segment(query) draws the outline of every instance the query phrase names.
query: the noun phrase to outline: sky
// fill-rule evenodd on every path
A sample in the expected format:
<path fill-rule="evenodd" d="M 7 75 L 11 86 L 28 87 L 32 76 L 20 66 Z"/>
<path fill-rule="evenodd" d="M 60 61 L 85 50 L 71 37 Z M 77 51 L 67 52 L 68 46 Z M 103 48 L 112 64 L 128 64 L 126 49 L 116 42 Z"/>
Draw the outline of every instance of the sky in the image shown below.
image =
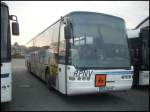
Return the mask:
<path fill-rule="evenodd" d="M 131 29 L 135 27 L 143 20 L 147 17 L 149 16 L 149 1 L 3 1 L 9 6 L 10 12 L 11 15 L 15 15 L 19 18 L 18 19 L 20 30 L 20 35 L 18 36 L 12 36 L 12 43 L 13 45 L 16 41 L 20 45 L 24 45 L 30 40 L 45 29 L 56 21 L 62 16 L 66 15 L 72 11 L 87 11 L 103 13 L 120 17 L 124 19 L 126 23 L 126 28 Z"/>

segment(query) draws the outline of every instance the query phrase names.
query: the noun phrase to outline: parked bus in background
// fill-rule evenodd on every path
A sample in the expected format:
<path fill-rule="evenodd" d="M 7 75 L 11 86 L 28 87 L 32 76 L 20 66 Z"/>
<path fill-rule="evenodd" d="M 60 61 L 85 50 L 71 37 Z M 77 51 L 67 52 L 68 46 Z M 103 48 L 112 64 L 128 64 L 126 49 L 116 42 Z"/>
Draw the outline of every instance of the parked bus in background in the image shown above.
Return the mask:
<path fill-rule="evenodd" d="M 8 102 L 12 100 L 12 79 L 11 62 L 11 40 L 10 21 L 8 20 L 12 20 L 13 21 L 11 25 L 12 25 L 12 34 L 15 35 L 19 35 L 19 24 L 17 22 L 17 17 L 14 15 L 9 15 L 9 9 L 7 5 L 3 2 L 1 2 L 1 60 L 0 58 L 1 62 L 1 102 Z"/>
<path fill-rule="evenodd" d="M 124 90 L 128 90 L 131 88 L 132 84 L 133 67 L 131 67 L 130 60 L 127 38 L 125 23 L 123 19 L 118 17 L 113 16 L 100 13 L 90 12 L 74 11 L 61 18 L 27 43 L 27 55 L 26 64 L 29 71 L 35 74 L 47 83 L 48 88 L 52 87 L 64 94 L 68 95 L 72 95 L 94 93 L 98 93 L 111 91 Z"/>
<path fill-rule="evenodd" d="M 134 66 L 134 72 L 133 85 L 149 85 L 149 17 L 147 18 L 138 25 L 135 29 L 129 30 L 128 31 L 128 39 L 130 48 L 131 60 L 131 61 Z"/>

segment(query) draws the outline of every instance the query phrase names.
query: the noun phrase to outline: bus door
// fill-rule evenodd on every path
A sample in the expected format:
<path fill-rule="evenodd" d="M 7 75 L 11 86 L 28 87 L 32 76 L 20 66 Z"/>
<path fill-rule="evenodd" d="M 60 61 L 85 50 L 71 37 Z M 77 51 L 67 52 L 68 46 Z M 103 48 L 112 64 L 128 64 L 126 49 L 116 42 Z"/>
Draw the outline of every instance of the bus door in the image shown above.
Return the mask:
<path fill-rule="evenodd" d="M 44 50 L 40 50 L 38 53 L 38 63 L 37 61 L 38 71 L 37 69 L 38 73 L 37 74 L 43 79 L 44 79 L 44 75 L 43 75 L 45 72 L 44 57 L 45 59 L 45 51 Z"/>
<path fill-rule="evenodd" d="M 57 79 L 58 75 L 58 54 L 59 40 L 59 25 L 60 25 L 58 21 L 53 28 L 52 31 L 53 31 L 52 36 L 52 42 L 50 44 L 51 51 L 50 60 L 50 72 L 49 70 L 50 74 L 50 80 L 51 84 L 53 87 L 58 88 L 58 77 Z"/>
<path fill-rule="evenodd" d="M 134 85 L 138 84 L 139 78 L 139 70 L 140 56 L 140 51 L 141 47 L 140 49 L 141 43 L 140 38 L 132 38 L 130 39 L 129 40 L 130 50 L 131 58 L 131 62 L 134 67 L 134 74 L 133 78 L 134 82 L 133 80 L 134 84 Z"/>
<path fill-rule="evenodd" d="M 58 72 L 58 76 L 59 84 L 58 82 L 59 86 L 59 91 L 65 94 L 66 92 L 66 77 L 67 75 L 66 72 L 67 74 L 66 70 L 66 66 L 65 62 L 67 61 L 65 61 L 66 57 L 65 59 L 66 53 L 66 41 L 64 37 L 64 30 L 65 24 L 62 22 L 61 21 L 60 31 L 59 46 L 59 57 Z"/>
<path fill-rule="evenodd" d="M 58 74 L 57 70 L 58 72 L 58 63 L 57 59 L 58 57 L 58 53 L 52 53 L 51 57 L 49 58 L 51 58 L 50 61 L 50 80 L 52 81 L 50 81 L 53 86 L 56 87 L 56 77 Z"/>
<path fill-rule="evenodd" d="M 141 52 L 141 69 L 144 70 L 148 70 L 149 68 L 149 29 L 150 28 L 146 27 L 141 29 L 140 38 L 142 39 Z"/>

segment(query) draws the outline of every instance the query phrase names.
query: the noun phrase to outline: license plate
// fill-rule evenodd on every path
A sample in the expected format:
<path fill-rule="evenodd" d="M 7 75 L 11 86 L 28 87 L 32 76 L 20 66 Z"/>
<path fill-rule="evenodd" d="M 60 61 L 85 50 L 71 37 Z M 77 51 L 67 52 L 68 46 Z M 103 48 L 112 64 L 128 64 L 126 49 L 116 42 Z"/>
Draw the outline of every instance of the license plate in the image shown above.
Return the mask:
<path fill-rule="evenodd" d="M 109 86 L 107 87 L 99 87 L 99 92 L 103 92 L 107 91 L 108 92 L 114 90 L 114 87 L 113 86 Z"/>
<path fill-rule="evenodd" d="M 106 86 L 106 74 L 97 74 L 95 77 L 95 87 L 99 87 Z"/>

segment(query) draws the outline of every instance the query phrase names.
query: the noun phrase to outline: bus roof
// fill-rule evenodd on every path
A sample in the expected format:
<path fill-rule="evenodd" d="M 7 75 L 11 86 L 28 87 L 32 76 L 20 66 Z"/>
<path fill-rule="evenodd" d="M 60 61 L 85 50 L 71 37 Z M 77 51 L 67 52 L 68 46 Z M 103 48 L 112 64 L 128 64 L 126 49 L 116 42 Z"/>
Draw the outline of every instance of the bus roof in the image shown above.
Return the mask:
<path fill-rule="evenodd" d="M 129 30 L 127 30 L 128 38 L 136 38 L 139 37 L 140 29 L 146 26 L 141 27 L 142 24 L 145 23 L 146 21 L 149 20 L 149 17 L 148 17 L 141 22 L 134 29 L 129 29 Z M 149 25 L 148 26 L 149 26 Z M 141 28 L 140 28 L 141 27 Z"/>
<path fill-rule="evenodd" d="M 74 11 L 72 12 L 71 12 L 64 16 L 64 17 L 67 16 L 78 13 L 79 14 L 84 14 L 82 13 L 87 14 L 97 14 L 105 16 L 113 17 L 113 18 L 125 20 L 123 18 L 111 15 L 97 12 L 83 11 Z"/>
<path fill-rule="evenodd" d="M 129 30 L 127 31 L 128 37 L 129 38 L 138 38 L 139 37 L 140 29 L 137 29 L 133 30 Z"/>
<path fill-rule="evenodd" d="M 142 24 L 148 20 L 149 20 L 149 15 L 148 17 L 138 24 L 134 29 L 138 29 Z"/>
<path fill-rule="evenodd" d="M 1 2 L 1 5 L 3 5 L 7 7 L 9 6 L 4 2 Z"/>

